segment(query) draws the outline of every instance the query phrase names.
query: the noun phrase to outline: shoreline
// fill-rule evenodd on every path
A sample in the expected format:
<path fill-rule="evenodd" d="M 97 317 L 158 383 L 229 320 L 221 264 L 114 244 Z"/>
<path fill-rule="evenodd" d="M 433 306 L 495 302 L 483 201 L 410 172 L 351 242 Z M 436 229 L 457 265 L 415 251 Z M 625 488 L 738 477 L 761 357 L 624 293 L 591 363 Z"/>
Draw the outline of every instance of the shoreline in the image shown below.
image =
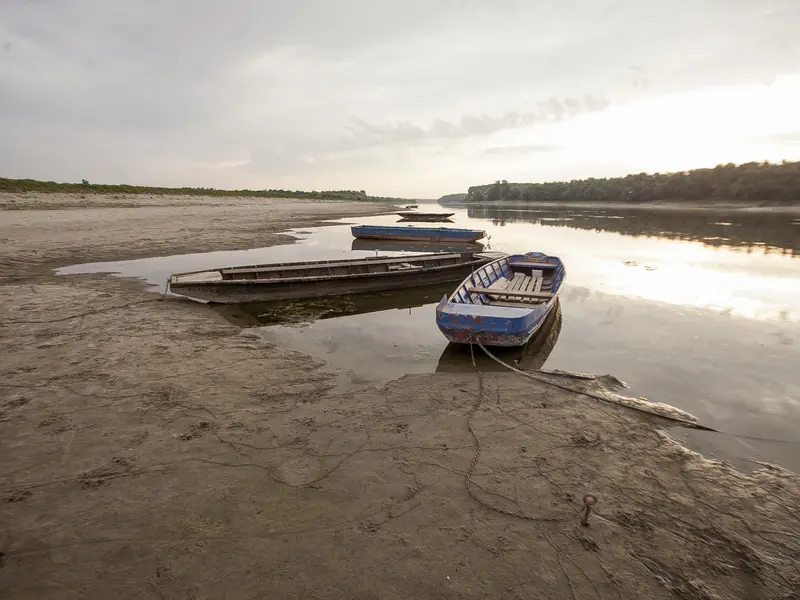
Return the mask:
<path fill-rule="evenodd" d="M 142 282 L 100 275 L 55 276 L 53 266 L 287 243 L 286 229 L 315 226 L 329 219 L 375 214 L 376 207 L 350 203 L 236 201 L 228 203 L 202 202 L 164 206 L 58 208 L 54 210 L 0 210 L 0 233 L 9 251 L 0 261 L 0 454 L 0 510 L 7 527 L 0 531 L 0 586 L 10 598 L 211 597 L 529 598 L 534 597 L 623 598 L 790 597 L 800 548 L 795 528 L 800 476 L 768 465 L 746 474 L 686 449 L 671 435 L 668 422 L 508 373 L 412 375 L 384 385 L 334 393 L 335 376 L 326 364 L 279 346 L 259 343 L 201 303 L 149 293 Z M 579 381 L 550 378 L 592 393 L 610 393 L 601 379 Z M 587 527 L 580 526 L 586 493 L 598 497 Z"/>

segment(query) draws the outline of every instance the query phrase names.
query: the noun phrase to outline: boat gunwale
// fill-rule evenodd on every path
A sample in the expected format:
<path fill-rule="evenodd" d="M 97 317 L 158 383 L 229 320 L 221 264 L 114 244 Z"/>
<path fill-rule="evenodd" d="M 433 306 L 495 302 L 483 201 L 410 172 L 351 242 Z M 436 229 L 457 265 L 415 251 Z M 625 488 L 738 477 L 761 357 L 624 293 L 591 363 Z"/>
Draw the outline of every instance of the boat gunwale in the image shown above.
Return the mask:
<path fill-rule="evenodd" d="M 384 261 L 389 262 L 415 260 L 430 260 L 441 259 L 454 256 L 474 255 L 479 252 L 452 252 L 447 254 L 441 253 L 430 253 L 392 257 L 388 256 L 374 256 L 343 260 L 339 259 L 312 261 L 308 261 L 276 263 L 266 263 L 250 265 L 236 266 L 230 266 L 193 271 L 174 273 L 170 275 L 170 280 L 176 277 L 206 273 L 220 273 L 234 269 L 261 269 L 265 270 L 269 268 L 284 267 L 288 267 L 296 265 L 310 265 L 310 269 L 316 266 L 322 267 L 326 265 L 339 264 L 345 265 L 351 263 L 363 261 L 376 262 Z"/>

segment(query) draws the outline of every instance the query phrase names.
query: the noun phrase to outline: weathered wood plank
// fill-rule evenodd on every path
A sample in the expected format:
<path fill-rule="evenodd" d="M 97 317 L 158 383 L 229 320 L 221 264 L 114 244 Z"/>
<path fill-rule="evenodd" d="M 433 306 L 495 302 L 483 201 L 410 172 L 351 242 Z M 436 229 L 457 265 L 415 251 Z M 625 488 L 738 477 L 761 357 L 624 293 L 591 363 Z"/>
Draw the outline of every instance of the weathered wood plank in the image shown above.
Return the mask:
<path fill-rule="evenodd" d="M 555 294 L 547 292 L 532 292 L 510 291 L 502 291 L 478 287 L 474 287 L 467 290 L 471 293 L 482 294 L 491 294 L 497 296 L 512 297 L 517 296 L 521 297 L 540 298 L 551 298 L 555 296 Z"/>
<path fill-rule="evenodd" d="M 530 299 L 527 301 L 516 301 L 518 302 L 509 301 L 491 300 L 488 304 L 492 306 L 500 306 L 518 308 L 527 308 L 529 309 L 545 301 L 544 299 Z"/>
<path fill-rule="evenodd" d="M 442 254 L 435 257 L 428 257 L 417 259 L 408 256 L 387 258 L 384 260 L 374 261 L 376 260 L 353 262 L 334 262 L 318 264 L 283 265 L 259 267 L 228 268 L 218 269 L 219 272 L 232 274 L 243 273 L 279 271 L 294 271 L 304 269 L 314 270 L 316 269 L 345 268 L 359 266 L 368 266 L 379 265 L 412 261 L 415 262 L 441 262 L 445 260 L 454 258 L 458 259 L 462 258 L 460 254 Z"/>
<path fill-rule="evenodd" d="M 544 263 L 526 262 L 521 261 L 511 263 L 512 268 L 517 266 L 521 267 L 541 269 L 554 269 L 558 266 L 555 264 Z"/>

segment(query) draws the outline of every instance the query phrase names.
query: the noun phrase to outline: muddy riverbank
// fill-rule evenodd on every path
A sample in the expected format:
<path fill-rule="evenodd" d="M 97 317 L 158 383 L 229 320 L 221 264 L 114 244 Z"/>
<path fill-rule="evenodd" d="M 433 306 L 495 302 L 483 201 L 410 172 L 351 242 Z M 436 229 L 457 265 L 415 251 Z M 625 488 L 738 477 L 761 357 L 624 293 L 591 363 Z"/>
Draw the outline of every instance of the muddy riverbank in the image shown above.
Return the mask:
<path fill-rule="evenodd" d="M 101 203 L 40 210 L 0 210 L 0 355 L 0 588 L 6 598 L 614 598 L 791 598 L 798 586 L 800 478 L 786 470 L 765 466 L 748 475 L 685 450 L 664 433 L 667 423 L 509 373 L 447 373 L 408 376 L 382 387 L 331 394 L 334 379 L 324 364 L 298 353 L 240 335 L 240 329 L 203 305 L 147 293 L 139 282 L 99 275 L 55 276 L 51 269 L 73 263 L 261 246 L 291 241 L 280 233 L 290 227 L 310 227 L 326 218 L 375 213 L 375 205 L 236 199 L 183 201 L 153 206 L 107 207 Z M 598 497 L 587 528 L 580 525 L 585 494 Z M 555 383 L 594 389 L 600 384 L 553 378 Z"/>

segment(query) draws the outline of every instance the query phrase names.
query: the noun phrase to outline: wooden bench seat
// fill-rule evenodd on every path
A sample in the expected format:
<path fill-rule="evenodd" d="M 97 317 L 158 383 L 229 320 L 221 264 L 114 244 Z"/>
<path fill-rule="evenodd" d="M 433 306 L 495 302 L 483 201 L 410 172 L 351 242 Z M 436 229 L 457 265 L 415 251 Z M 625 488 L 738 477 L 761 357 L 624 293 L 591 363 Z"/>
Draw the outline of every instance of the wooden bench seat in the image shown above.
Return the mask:
<path fill-rule="evenodd" d="M 512 279 L 500 278 L 487 287 L 477 287 L 467 290 L 471 293 L 487 294 L 491 300 L 496 301 L 531 303 L 536 303 L 540 302 L 532 298 L 549 298 L 553 295 L 541 290 L 544 283 L 544 277 L 540 271 L 534 271 L 531 276 L 523 273 L 515 273 Z"/>
<path fill-rule="evenodd" d="M 511 290 L 501 291 L 494 289 L 478 287 L 468 288 L 468 293 L 485 294 L 492 296 L 530 298 L 552 298 L 555 294 L 548 292 L 520 291 L 516 290 Z"/>

